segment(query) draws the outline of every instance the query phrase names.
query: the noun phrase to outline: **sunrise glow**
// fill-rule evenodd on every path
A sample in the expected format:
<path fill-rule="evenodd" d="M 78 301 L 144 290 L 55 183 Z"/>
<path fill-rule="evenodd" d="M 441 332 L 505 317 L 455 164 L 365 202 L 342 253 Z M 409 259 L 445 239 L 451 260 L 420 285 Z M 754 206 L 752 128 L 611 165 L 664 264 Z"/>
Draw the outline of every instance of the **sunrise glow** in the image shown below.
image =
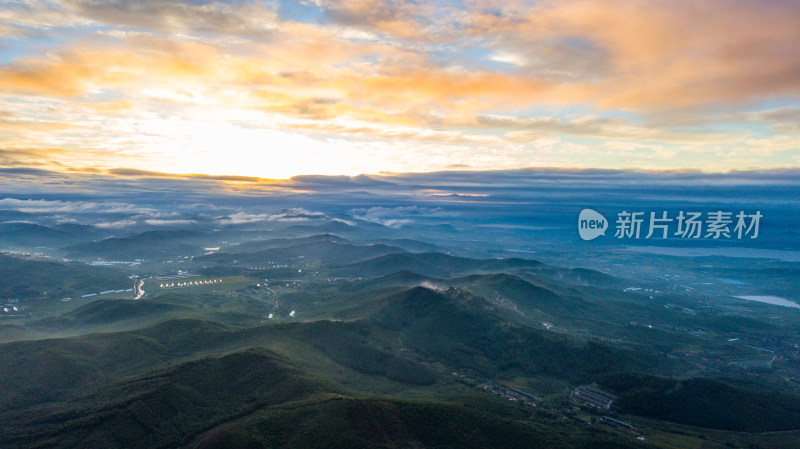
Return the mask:
<path fill-rule="evenodd" d="M 535 1 L 377 2 L 372 0 L 231 2 L 32 0 L 3 2 L 0 12 L 0 166 L 97 173 L 122 168 L 181 174 L 195 173 L 281 178 L 304 174 L 344 174 L 549 167 L 719 171 L 799 167 L 800 163 L 800 27 L 798 2 L 735 2 Z"/>

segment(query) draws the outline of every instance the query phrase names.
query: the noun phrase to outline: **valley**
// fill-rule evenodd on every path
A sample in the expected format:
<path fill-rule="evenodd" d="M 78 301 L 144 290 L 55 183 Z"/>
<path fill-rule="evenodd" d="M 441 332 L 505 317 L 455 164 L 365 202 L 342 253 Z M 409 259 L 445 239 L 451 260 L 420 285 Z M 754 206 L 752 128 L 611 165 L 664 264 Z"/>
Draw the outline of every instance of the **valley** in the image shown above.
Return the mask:
<path fill-rule="evenodd" d="M 500 437 L 504 447 L 528 447 L 535 442 L 555 447 L 751 447 L 789 447 L 800 435 L 800 356 L 796 310 L 719 296 L 682 273 L 660 278 L 622 277 L 588 268 L 561 266 L 532 259 L 459 256 L 457 249 L 426 253 L 426 242 L 408 239 L 397 246 L 324 234 L 257 239 L 225 245 L 230 235 L 203 234 L 201 245 L 220 245 L 206 254 L 183 254 L 180 246 L 159 243 L 175 235 L 166 233 L 156 239 L 164 250 L 133 265 L 97 266 L 95 257 L 120 258 L 118 246 L 101 242 L 88 258 L 76 261 L 71 247 L 64 262 L 32 256 L 3 255 L 6 271 L 49 263 L 52 268 L 5 293 L 17 308 L 0 322 L 3 361 L 0 378 L 9 388 L 2 402 L 3 435 L 8 447 L 124 447 L 133 440 L 169 447 L 302 447 L 332 429 L 349 428 L 335 444 L 377 448 L 382 439 L 431 446 L 445 440 L 460 447 L 482 447 Z M 80 294 L 113 284 L 130 284 L 132 288 Z M 600 404 L 586 399 L 598 394 L 614 398 Z M 314 431 L 299 430 L 312 423 L 299 416 L 314 416 Z M 82 276 L 92 279 L 98 287 L 75 283 Z M 576 393 L 587 387 L 610 393 Z M 167 431 L 159 424 L 169 416 L 172 424 Z"/>

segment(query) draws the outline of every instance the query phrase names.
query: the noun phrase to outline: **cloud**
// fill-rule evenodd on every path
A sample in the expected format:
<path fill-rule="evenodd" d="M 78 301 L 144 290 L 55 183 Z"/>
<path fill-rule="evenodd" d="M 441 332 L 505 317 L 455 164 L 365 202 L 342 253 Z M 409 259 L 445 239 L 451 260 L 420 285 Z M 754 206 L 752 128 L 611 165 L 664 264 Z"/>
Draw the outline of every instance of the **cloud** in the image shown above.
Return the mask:
<path fill-rule="evenodd" d="M 4 2 L 3 7 L 0 11 L 0 36 L 8 38 L 16 38 L 41 37 L 48 29 L 58 27 L 70 27 L 88 24 L 88 20 L 79 14 L 62 7 L 56 2 L 44 0 L 28 0 L 23 2 Z"/>
<path fill-rule="evenodd" d="M 256 214 L 240 211 L 229 214 L 225 217 L 219 220 L 220 223 L 226 225 L 262 222 L 303 222 L 324 217 L 324 213 L 311 211 L 301 208 L 294 208 L 272 213 L 266 213 Z"/>
<path fill-rule="evenodd" d="M 88 168 L 92 165 L 113 160 L 119 161 L 126 159 L 131 160 L 123 155 L 112 155 L 86 149 L 76 149 L 45 146 L 41 148 L 20 147 L 14 148 L 0 148 L 0 167 L 13 167 L 17 166 L 40 167 L 44 170 L 50 169 L 61 170 L 74 165 L 81 166 Z M 42 135 L 52 136 L 58 133 L 57 132 L 42 132 Z M 27 145 L 32 142 L 23 142 Z"/>
<path fill-rule="evenodd" d="M 800 84 L 796 75 L 800 60 L 791 43 L 800 39 L 800 30 L 791 24 L 800 12 L 800 4 L 788 1 L 771 2 L 765 5 L 745 1 L 667 2 L 644 3 L 626 0 L 615 0 L 601 3 L 578 0 L 538 2 L 534 5 L 511 2 L 487 7 L 480 12 L 474 12 L 467 21 L 468 34 L 490 40 L 495 51 L 517 55 L 525 72 L 554 81 L 566 92 L 581 92 L 584 99 L 606 108 L 667 109 L 751 100 L 783 95 L 798 96 Z"/>
<path fill-rule="evenodd" d="M 460 171 L 400 174 L 375 176 L 386 184 L 370 186 L 366 194 L 363 187 L 354 186 L 349 189 L 332 189 L 325 184 L 293 186 L 290 182 L 283 184 L 280 191 L 262 195 L 257 184 L 240 185 L 238 190 L 227 190 L 225 181 L 211 181 L 188 178 L 169 180 L 170 186 L 152 186 L 153 178 L 126 178 L 124 184 L 105 174 L 54 174 L 45 181 L 40 178 L 14 183 L 7 182 L 8 175 L 0 177 L 0 185 L 4 192 L 14 192 L 15 198 L 0 198 L 0 209 L 29 212 L 48 222 L 76 219 L 81 223 L 98 224 L 100 229 L 123 230 L 144 224 L 146 220 L 162 220 L 153 224 L 168 226 L 164 220 L 194 220 L 205 226 L 215 224 L 321 222 L 341 217 L 349 223 L 368 222 L 396 228 L 459 221 L 465 210 L 475 207 L 492 215 L 515 205 L 528 205 L 551 201 L 559 203 L 567 196 L 588 199 L 602 196 L 615 200 L 634 195 L 669 195 L 673 192 L 683 192 L 682 201 L 717 201 L 705 195 L 717 195 L 721 202 L 766 191 L 787 192 L 800 186 L 800 169 L 740 170 L 727 173 L 707 173 L 696 170 L 644 171 L 597 169 L 538 168 L 496 171 Z M 796 197 L 781 194 L 779 201 L 798 206 Z M 295 205 L 294 209 L 285 209 L 287 204 Z M 176 227 L 190 223 L 174 223 Z M 31 185 L 37 186 L 34 194 Z M 196 203 L 202 197 L 203 204 Z"/>
<path fill-rule="evenodd" d="M 175 178 L 187 178 L 205 180 L 240 182 L 268 182 L 273 180 L 262 178 L 246 176 L 224 175 L 214 176 L 216 175 L 194 174 L 178 174 L 127 168 L 115 168 L 107 170 L 107 173 L 114 175 L 137 177 Z"/>
<path fill-rule="evenodd" d="M 133 2 L 121 0 L 64 0 L 62 4 L 84 17 L 101 23 L 126 26 L 142 29 L 176 33 L 210 33 L 259 36 L 270 33 L 276 26 L 277 14 L 269 2 L 236 2 L 214 1 L 187 2 L 171 0 L 141 0 Z"/>
<path fill-rule="evenodd" d="M 0 88 L 6 91 L 50 97 L 74 98 L 83 96 L 97 89 L 118 89 L 160 80 L 189 81 L 205 74 L 212 74 L 215 62 L 223 56 L 212 46 L 196 42 L 157 38 L 146 36 L 135 36 L 122 40 L 130 45 L 120 45 L 116 42 L 81 44 L 52 51 L 44 56 L 29 56 L 17 59 L 0 70 Z"/>
<path fill-rule="evenodd" d="M 480 115 L 477 120 L 489 128 L 515 130 L 508 136 L 513 139 L 540 138 L 544 135 L 553 134 L 560 134 L 610 140 L 616 139 L 649 142 L 687 143 L 698 144 L 713 142 L 722 143 L 739 141 L 748 136 L 744 131 L 733 132 L 729 131 L 721 132 L 700 129 L 674 128 L 662 126 L 645 126 L 632 124 L 620 119 L 586 116 L 567 119 L 561 118 L 532 118 L 512 116 L 486 115 Z"/>
<path fill-rule="evenodd" d="M 349 226 L 355 226 L 357 225 L 356 222 L 349 220 L 338 218 L 333 218 L 332 221 L 342 223 Z"/>
<path fill-rule="evenodd" d="M 391 182 L 379 178 L 379 177 L 367 175 L 349 176 L 332 176 L 310 175 L 299 175 L 291 178 L 287 183 L 295 188 L 329 189 L 346 188 L 352 188 L 356 187 L 360 188 L 390 186 Z"/>
<path fill-rule="evenodd" d="M 358 122 L 338 123 L 334 120 L 323 122 L 317 122 L 290 124 L 286 127 L 293 129 L 339 135 L 349 135 L 367 139 L 401 141 L 412 141 L 424 143 L 459 144 L 503 144 L 503 137 L 453 130 L 435 130 L 413 126 L 388 126 L 384 124 L 376 124 L 365 122 Z"/>
<path fill-rule="evenodd" d="M 44 200 L 7 198 L 2 198 L 0 201 L 0 208 L 4 208 L 31 213 L 97 213 L 106 214 L 129 213 L 142 213 L 155 212 L 153 209 L 140 207 L 132 204 L 116 202 L 78 201 Z"/>
<path fill-rule="evenodd" d="M 324 213 L 316 211 L 312 211 L 302 208 L 291 208 L 272 214 L 269 219 L 275 221 L 305 221 L 311 219 L 317 219 L 325 217 Z"/>
<path fill-rule="evenodd" d="M 383 207 L 359 208 L 350 210 L 349 213 L 354 219 L 381 224 L 388 227 L 399 228 L 414 222 L 414 219 L 407 217 L 441 217 L 452 216 L 439 208 L 433 208 L 414 206 L 400 206 L 391 208 Z"/>
<path fill-rule="evenodd" d="M 420 40 L 430 41 L 440 28 L 436 26 L 434 21 L 442 18 L 442 8 L 423 2 L 412 2 L 400 0 L 383 1 L 379 0 L 316 0 L 316 4 L 320 6 L 330 19 L 342 25 L 362 29 L 379 34 L 401 39 Z"/>
<path fill-rule="evenodd" d="M 180 219 L 171 219 L 173 220 L 165 219 L 148 219 L 144 221 L 147 225 L 156 226 L 178 226 L 196 224 L 197 222 L 196 220 Z"/>
<path fill-rule="evenodd" d="M 132 220 L 117 220 L 119 221 L 107 222 L 99 222 L 94 224 L 94 226 L 101 229 L 114 230 L 118 229 L 122 229 L 136 225 L 138 221 Z"/>
<path fill-rule="evenodd" d="M 185 1 L 168 0 L 164 1 L 144 0 L 133 2 L 118 0 L 28 0 L 24 2 L 12 2 L 4 7 L 0 17 L 5 23 L 0 29 L 0 35 L 8 37 L 25 37 L 43 33 L 54 28 L 73 28 L 81 26 L 98 25 L 120 26 L 149 31 L 176 33 L 210 33 L 237 36 L 263 36 L 275 28 L 277 17 L 274 6 L 271 2 Z"/>
<path fill-rule="evenodd" d="M 229 215 L 219 220 L 221 224 L 240 224 L 260 222 L 267 221 L 270 216 L 269 214 L 253 214 L 245 212 L 236 212 Z"/>
<path fill-rule="evenodd" d="M 29 22 L 33 26 L 98 23 L 192 35 L 212 46 L 228 42 L 203 36 L 256 35 L 269 45 L 253 44 L 267 70 L 259 69 L 259 64 L 237 66 L 242 79 L 293 82 L 322 81 L 352 90 L 351 101 L 364 92 L 411 96 L 407 100 L 447 100 L 465 97 L 483 101 L 494 96 L 524 102 L 555 102 L 588 101 L 604 107 L 671 108 L 786 94 L 798 95 L 797 68 L 800 62 L 793 46 L 800 36 L 793 20 L 800 10 L 796 2 L 771 2 L 766 7 L 743 1 L 711 1 L 698 5 L 678 1 L 647 4 L 626 0 L 612 0 L 610 5 L 580 0 L 502 3 L 479 2 L 468 8 L 403 1 L 380 2 L 371 0 L 317 1 L 318 6 L 340 27 L 282 21 L 272 5 L 258 2 L 103 1 L 73 0 L 61 2 L 56 19 L 52 2 L 36 2 L 13 13 L 17 24 L 23 15 L 50 18 Z M 133 56 L 129 61 L 83 48 L 58 56 L 62 64 L 45 64 L 46 60 L 15 65 L 4 73 L 4 88 L 66 96 L 76 95 L 91 85 L 117 82 L 126 76 L 124 66 L 139 65 L 159 70 L 168 61 L 172 72 L 192 73 L 198 69 L 198 62 L 181 56 L 193 54 L 188 42 L 171 50 L 171 59 L 155 53 L 151 59 L 136 54 L 138 49 L 157 38 L 123 32 L 116 34 L 135 45 L 124 48 Z M 489 60 L 511 62 L 520 71 L 486 71 L 476 65 L 460 71 L 446 61 L 438 61 L 434 46 L 409 46 L 390 41 L 386 44 L 350 38 L 340 30 L 349 28 L 366 28 L 399 39 L 419 39 L 461 50 L 449 37 L 458 36 L 489 48 Z M 354 102 L 314 103 L 314 97 L 281 99 L 281 89 L 271 96 L 279 108 L 298 111 L 308 108 L 358 108 Z M 243 52 L 220 51 L 218 56 L 208 52 L 204 59 L 223 69 L 243 57 Z M 114 74 L 103 74 L 107 62 L 124 70 Z M 334 69 L 332 63 L 337 61 L 349 70 Z M 363 78 L 365 83 L 352 83 L 353 78 Z M 64 82 L 56 81 L 60 72 Z"/>
<path fill-rule="evenodd" d="M 781 108 L 759 111 L 749 114 L 749 118 L 755 122 L 764 123 L 772 126 L 779 132 L 789 134 L 795 134 L 800 133 L 800 108 L 796 107 L 781 107 Z"/>
<path fill-rule="evenodd" d="M 304 2 L 307 16 L 289 18 L 275 2 L 217 1 L 28 0 L 0 10 L 0 35 L 7 35 L 8 56 L 0 66 L 0 167 L 107 172 L 120 178 L 150 177 L 168 181 L 182 177 L 229 182 L 227 188 L 280 189 L 266 180 L 302 174 L 345 174 L 548 166 L 640 168 L 698 168 L 722 171 L 743 167 L 797 166 L 799 148 L 790 139 L 799 132 L 795 115 L 800 101 L 800 55 L 795 49 L 800 33 L 794 19 L 800 14 L 798 2 L 686 1 L 645 3 L 629 0 L 610 0 L 601 4 L 586 0 L 426 2 L 357 0 Z M 761 111 L 776 98 L 784 108 Z"/>

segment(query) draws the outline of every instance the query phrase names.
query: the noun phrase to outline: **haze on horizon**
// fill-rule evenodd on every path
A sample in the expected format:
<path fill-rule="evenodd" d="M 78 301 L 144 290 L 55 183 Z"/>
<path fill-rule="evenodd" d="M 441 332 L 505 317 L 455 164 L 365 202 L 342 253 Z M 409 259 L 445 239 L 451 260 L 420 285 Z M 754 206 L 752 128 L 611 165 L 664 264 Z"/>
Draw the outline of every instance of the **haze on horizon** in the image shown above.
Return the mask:
<path fill-rule="evenodd" d="M 550 167 L 657 170 L 689 169 L 714 172 L 800 168 L 800 28 L 796 27 L 799 2 L 693 1 L 494 1 L 489 0 L 430 2 L 353 0 L 249 1 L 157 1 L 32 0 L 3 2 L 0 12 L 0 169 L 58 171 L 63 173 L 113 175 L 121 170 L 182 174 L 196 173 L 281 179 L 299 175 L 341 175 Z"/>

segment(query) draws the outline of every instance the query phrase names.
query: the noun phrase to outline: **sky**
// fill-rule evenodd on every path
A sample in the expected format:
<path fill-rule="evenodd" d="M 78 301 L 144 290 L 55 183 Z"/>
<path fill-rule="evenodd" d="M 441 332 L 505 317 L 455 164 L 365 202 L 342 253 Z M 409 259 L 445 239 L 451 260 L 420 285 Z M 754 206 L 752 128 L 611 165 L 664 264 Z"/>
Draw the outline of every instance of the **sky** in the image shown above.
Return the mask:
<path fill-rule="evenodd" d="M 344 175 L 541 168 L 724 172 L 799 168 L 800 159 L 800 31 L 800 1 L 683 0 L 663 1 L 405 1 L 342 0 L 250 1 L 0 0 L 0 168 L 9 173 L 63 173 L 119 177 L 139 173 L 223 176 L 283 179 L 301 175 Z"/>

